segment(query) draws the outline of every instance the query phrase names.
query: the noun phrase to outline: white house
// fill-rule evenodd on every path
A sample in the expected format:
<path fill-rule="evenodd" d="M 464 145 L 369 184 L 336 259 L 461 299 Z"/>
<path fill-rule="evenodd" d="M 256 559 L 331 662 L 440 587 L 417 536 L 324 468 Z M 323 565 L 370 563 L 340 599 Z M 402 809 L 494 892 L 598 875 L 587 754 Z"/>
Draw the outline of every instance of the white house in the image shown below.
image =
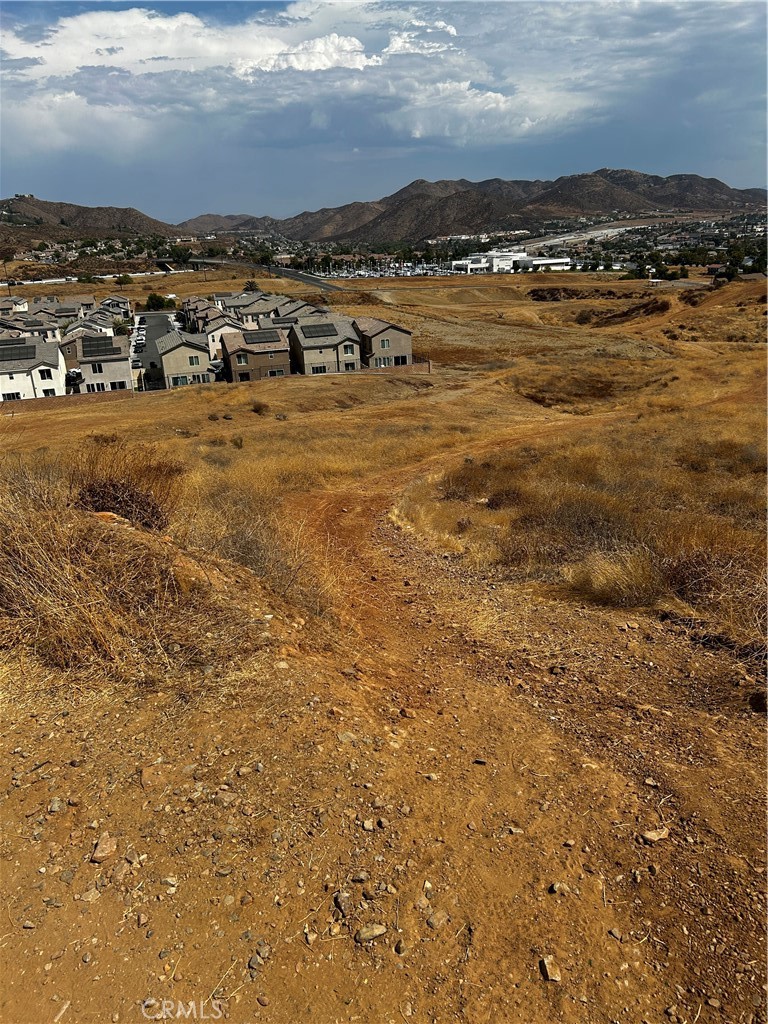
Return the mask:
<path fill-rule="evenodd" d="M 65 383 L 65 363 L 58 344 L 27 338 L 20 338 L 11 343 L 6 339 L 0 345 L 0 403 L 34 398 L 63 396 L 66 392 Z"/>

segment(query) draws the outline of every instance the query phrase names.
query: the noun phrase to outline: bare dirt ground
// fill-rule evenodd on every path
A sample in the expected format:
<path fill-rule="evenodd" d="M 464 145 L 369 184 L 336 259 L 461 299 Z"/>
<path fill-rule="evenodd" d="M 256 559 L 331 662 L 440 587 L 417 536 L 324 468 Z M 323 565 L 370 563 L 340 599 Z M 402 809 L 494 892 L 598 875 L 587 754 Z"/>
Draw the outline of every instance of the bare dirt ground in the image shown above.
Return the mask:
<path fill-rule="evenodd" d="M 393 521 L 392 506 L 409 484 L 458 461 L 585 429 L 603 437 L 648 404 L 761 403 L 762 358 L 751 351 L 670 341 L 661 333 L 683 306 L 601 337 L 561 321 L 543 342 L 525 323 L 488 328 L 479 313 L 499 300 L 482 292 L 466 305 L 444 295 L 412 307 L 396 289 L 375 298 L 398 304 L 390 319 L 414 323 L 416 341 L 442 360 L 425 388 L 381 378 L 345 382 L 342 405 L 314 380 L 259 391 L 307 442 L 327 430 L 338 450 L 391 427 L 375 458 L 296 488 L 288 507 L 305 524 L 304 543 L 325 556 L 343 594 L 331 619 L 309 617 L 238 567 L 209 569 L 219 598 L 248 609 L 260 650 L 234 666 L 208 664 L 152 688 L 39 678 L 22 653 L 4 664 L 2 819 L 3 989 L 0 1017 L 11 1024 L 177 1019 L 226 1017 L 234 1022 L 445 1022 L 759 1024 L 765 1021 L 765 747 L 755 666 L 722 645 L 707 644 L 690 623 L 646 609 L 614 609 L 567 600 L 556 587 L 485 577 Z M 207 422 L 208 397 L 163 395 L 148 416 L 149 400 L 17 417 L 3 429 L 13 448 L 57 450 L 94 430 L 120 429 L 194 458 L 221 424 Z M 241 407 L 250 390 L 240 385 L 214 406 L 231 410 L 254 465 L 282 438 L 283 422 L 259 423 Z M 596 396 L 572 388 L 605 360 L 632 386 Z M 712 316 L 751 332 L 762 309 L 749 291 Z M 519 389 L 567 364 L 552 405 L 522 396 Z M 550 305 L 513 297 L 503 317 L 540 316 Z M 429 425 L 424 446 L 407 431 Z"/>

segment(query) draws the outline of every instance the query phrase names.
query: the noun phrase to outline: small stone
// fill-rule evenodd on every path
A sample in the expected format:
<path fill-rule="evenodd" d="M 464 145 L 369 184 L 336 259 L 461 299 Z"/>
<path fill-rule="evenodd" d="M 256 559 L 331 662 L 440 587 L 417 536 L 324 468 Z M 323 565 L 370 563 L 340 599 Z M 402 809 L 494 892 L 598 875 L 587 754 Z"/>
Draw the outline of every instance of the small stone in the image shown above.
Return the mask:
<path fill-rule="evenodd" d="M 404 955 L 407 951 L 407 947 L 403 939 L 399 938 L 395 944 L 394 949 L 395 953 L 399 956 Z"/>
<path fill-rule="evenodd" d="M 368 872 L 364 870 L 357 870 L 351 877 L 352 882 L 358 883 L 362 883 L 368 881 L 370 876 Z"/>
<path fill-rule="evenodd" d="M 424 778 L 428 781 L 432 782 L 437 781 L 438 777 L 435 773 L 428 773 L 424 775 Z"/>
<path fill-rule="evenodd" d="M 356 933 L 354 937 L 355 942 L 362 944 L 376 939 L 387 933 L 387 927 L 382 924 L 372 924 L 361 927 Z"/>
<path fill-rule="evenodd" d="M 612 937 L 621 943 L 623 940 L 623 933 L 616 928 L 610 928 L 608 934 Z"/>
<path fill-rule="evenodd" d="M 117 840 L 106 831 L 102 833 L 97 842 L 91 857 L 92 862 L 98 864 L 102 863 L 115 854 L 117 849 Z"/>
<path fill-rule="evenodd" d="M 555 959 L 551 954 L 541 959 L 540 964 L 540 968 L 545 980 L 558 983 L 561 982 L 561 975 L 560 970 Z"/>
<path fill-rule="evenodd" d="M 137 926 L 141 928 L 147 925 L 148 921 L 147 915 L 143 913 L 139 913 L 137 916 Z"/>
<path fill-rule="evenodd" d="M 571 892 L 570 888 L 567 883 L 558 881 L 551 884 L 548 890 L 550 894 L 566 894 Z"/>
<path fill-rule="evenodd" d="M 427 925 L 434 930 L 438 930 L 450 921 L 450 915 L 444 909 L 440 909 L 433 912 L 427 920 Z"/>
<path fill-rule="evenodd" d="M 651 863 L 648 867 L 648 872 L 653 876 L 657 876 L 660 869 L 660 865 L 656 863 Z"/>
<path fill-rule="evenodd" d="M 65 804 L 62 800 L 55 796 L 51 801 L 48 808 L 48 812 L 52 814 L 58 813 L 62 812 L 65 808 Z"/>
<path fill-rule="evenodd" d="M 30 930 L 34 929 L 35 927 L 34 923 L 28 920 L 22 924 L 23 929 Z"/>
<path fill-rule="evenodd" d="M 480 757 L 478 757 L 473 760 L 473 764 L 480 766 L 484 766 L 487 765 L 487 759 Z"/>
<path fill-rule="evenodd" d="M 243 777 L 249 775 L 252 771 L 252 767 L 245 765 L 237 769 L 237 773 L 238 777 Z"/>
<path fill-rule="evenodd" d="M 563 845 L 567 848 L 570 849 L 574 848 L 576 844 L 574 839 L 570 839 L 565 841 Z"/>
<path fill-rule="evenodd" d="M 363 830 L 367 832 L 375 832 L 375 824 L 374 819 L 367 819 L 363 821 L 362 826 Z"/>
<path fill-rule="evenodd" d="M 706 1000 L 706 1004 L 714 1008 L 720 1008 L 721 1004 L 720 1000 L 716 998 L 711 997 Z"/>
<path fill-rule="evenodd" d="M 650 845 L 668 838 L 669 834 L 669 829 L 665 826 L 659 827 L 661 828 L 646 831 L 641 834 L 642 839 L 645 843 Z"/>
<path fill-rule="evenodd" d="M 178 877 L 169 875 L 164 877 L 160 879 L 160 884 L 172 888 L 176 888 L 178 885 Z"/>
<path fill-rule="evenodd" d="M 288 662 L 283 660 L 277 662 L 275 667 L 280 670 L 286 670 L 290 667 Z"/>
<path fill-rule="evenodd" d="M 264 995 L 260 995 L 257 997 L 257 1001 L 261 1007 L 266 1007 L 270 1005 L 270 1000 L 268 996 Z"/>
<path fill-rule="evenodd" d="M 416 712 L 409 708 L 400 708 L 400 716 L 404 718 L 411 719 L 416 719 Z"/>
<path fill-rule="evenodd" d="M 92 903 L 96 901 L 100 898 L 100 892 L 95 888 L 89 889 L 80 896 L 80 900 L 88 903 Z"/>
<path fill-rule="evenodd" d="M 90 963 L 92 959 L 92 954 L 89 952 L 85 952 L 82 957 L 82 961 L 85 965 Z"/>
<path fill-rule="evenodd" d="M 350 744 L 356 742 L 356 737 L 354 733 L 347 731 L 337 733 L 337 737 L 340 743 Z"/>

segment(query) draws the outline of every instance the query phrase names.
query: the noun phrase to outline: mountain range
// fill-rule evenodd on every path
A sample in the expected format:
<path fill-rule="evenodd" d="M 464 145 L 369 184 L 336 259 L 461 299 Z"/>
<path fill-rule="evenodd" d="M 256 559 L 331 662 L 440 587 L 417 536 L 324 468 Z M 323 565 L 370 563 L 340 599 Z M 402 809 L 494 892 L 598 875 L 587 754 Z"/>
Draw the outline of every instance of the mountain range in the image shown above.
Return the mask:
<path fill-rule="evenodd" d="M 663 177 L 634 171 L 603 168 L 591 173 L 565 176 L 552 180 L 506 180 L 495 178 L 473 183 L 465 179 L 430 182 L 420 178 L 391 195 L 371 202 L 356 202 L 279 219 L 241 214 L 204 214 L 174 225 L 149 218 L 138 210 L 107 207 L 91 208 L 43 201 L 28 195 L 0 201 L 0 224 L 5 235 L 13 227 L 37 227 L 40 233 L 59 238 L 75 235 L 157 235 L 202 234 L 231 231 L 276 234 L 293 240 L 378 243 L 403 241 L 414 242 L 437 236 L 536 228 L 546 219 L 625 213 L 640 215 L 654 211 L 736 212 L 762 209 L 766 203 L 766 189 L 733 189 L 717 179 L 684 174 Z"/>

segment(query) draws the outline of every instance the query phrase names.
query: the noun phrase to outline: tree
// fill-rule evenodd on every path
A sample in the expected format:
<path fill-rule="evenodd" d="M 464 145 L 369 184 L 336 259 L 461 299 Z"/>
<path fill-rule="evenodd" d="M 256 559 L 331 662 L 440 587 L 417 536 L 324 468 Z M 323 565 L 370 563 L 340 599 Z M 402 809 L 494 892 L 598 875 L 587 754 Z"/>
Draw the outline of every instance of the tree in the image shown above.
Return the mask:
<path fill-rule="evenodd" d="M 255 281 L 250 279 L 244 283 L 244 291 L 250 292 L 257 290 L 257 285 Z"/>
<path fill-rule="evenodd" d="M 116 281 L 122 292 L 124 286 L 132 284 L 133 280 L 130 275 L 124 274 L 119 276 Z"/>
<path fill-rule="evenodd" d="M 116 336 L 127 336 L 130 332 L 130 322 L 120 318 L 113 318 L 113 328 Z"/>
<path fill-rule="evenodd" d="M 166 309 L 166 299 L 162 296 L 152 291 L 147 297 L 145 305 L 145 309 L 148 311 L 154 311 Z"/>

